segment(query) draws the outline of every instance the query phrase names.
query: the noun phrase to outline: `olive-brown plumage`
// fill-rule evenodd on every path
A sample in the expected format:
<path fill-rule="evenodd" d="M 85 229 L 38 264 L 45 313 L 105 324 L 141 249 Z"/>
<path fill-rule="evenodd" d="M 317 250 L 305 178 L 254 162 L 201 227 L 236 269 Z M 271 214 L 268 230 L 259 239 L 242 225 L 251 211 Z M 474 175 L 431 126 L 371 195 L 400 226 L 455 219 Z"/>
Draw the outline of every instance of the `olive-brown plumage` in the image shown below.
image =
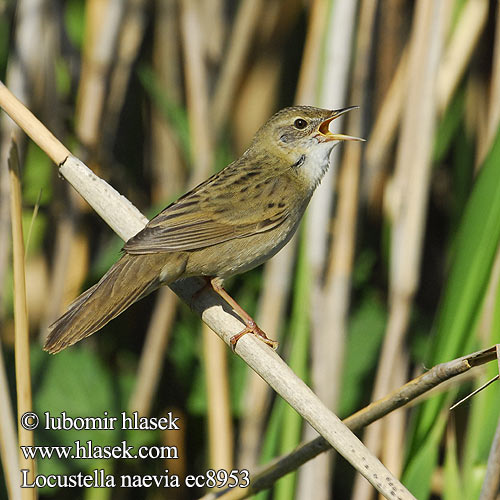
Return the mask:
<path fill-rule="evenodd" d="M 335 144 L 343 140 L 362 140 L 357 138 L 329 132 L 329 123 L 353 107 L 334 111 L 305 106 L 296 106 L 279 111 L 257 132 L 250 146 L 242 156 L 170 205 L 150 221 L 145 228 L 127 242 L 123 248 L 124 254 L 98 282 L 74 301 L 65 314 L 50 326 L 45 350 L 55 353 L 94 333 L 132 304 L 160 286 L 188 277 L 199 276 L 223 278 L 246 271 L 264 262 L 280 250 L 293 235 L 312 195 L 328 167 L 330 153 Z M 248 331 L 266 336 L 218 285 L 213 288 L 230 303 L 246 322 Z"/>

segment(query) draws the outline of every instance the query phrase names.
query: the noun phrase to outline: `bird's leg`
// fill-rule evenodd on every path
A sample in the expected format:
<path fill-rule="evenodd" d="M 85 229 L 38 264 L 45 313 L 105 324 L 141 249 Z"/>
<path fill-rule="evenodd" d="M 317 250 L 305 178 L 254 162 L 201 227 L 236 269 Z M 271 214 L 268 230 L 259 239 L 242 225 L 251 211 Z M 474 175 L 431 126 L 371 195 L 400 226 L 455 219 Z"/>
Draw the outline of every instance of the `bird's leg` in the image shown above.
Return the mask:
<path fill-rule="evenodd" d="M 240 317 L 244 321 L 246 328 L 239 333 L 231 337 L 230 342 L 233 352 L 235 349 L 236 344 L 241 337 L 246 334 L 249 333 L 253 334 L 259 338 L 273 349 L 277 349 L 279 343 L 267 337 L 264 331 L 260 329 L 260 328 L 249 314 L 229 295 L 222 285 L 220 279 L 216 278 L 211 278 L 210 283 L 214 291 L 226 301 Z"/>

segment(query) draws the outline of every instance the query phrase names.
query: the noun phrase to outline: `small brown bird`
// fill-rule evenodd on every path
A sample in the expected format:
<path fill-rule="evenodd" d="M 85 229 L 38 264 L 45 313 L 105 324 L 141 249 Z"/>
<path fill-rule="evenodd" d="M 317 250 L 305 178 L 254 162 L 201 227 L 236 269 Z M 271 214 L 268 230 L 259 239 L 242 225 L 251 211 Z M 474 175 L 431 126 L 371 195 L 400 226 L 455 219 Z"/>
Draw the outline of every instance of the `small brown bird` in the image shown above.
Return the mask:
<path fill-rule="evenodd" d="M 354 106 L 333 111 L 306 106 L 297 106 L 280 110 L 257 132 L 249 147 L 242 156 L 167 207 L 149 222 L 143 230 L 126 242 L 123 255 L 98 282 L 74 301 L 64 315 L 52 324 L 44 349 L 52 353 L 56 353 L 97 331 L 135 302 L 159 287 L 180 279 L 197 276 L 206 277 L 216 292 L 224 298 L 244 321 L 247 328 L 231 339 L 233 347 L 241 336 L 247 333 L 254 333 L 274 348 L 278 344 L 267 338 L 251 318 L 222 288 L 222 280 L 226 277 L 247 271 L 259 265 L 277 253 L 290 239 L 296 230 L 312 194 L 328 168 L 331 150 L 339 141 L 348 140 L 359 141 L 363 139 L 330 132 L 329 127 L 332 120 L 357 107 Z"/>

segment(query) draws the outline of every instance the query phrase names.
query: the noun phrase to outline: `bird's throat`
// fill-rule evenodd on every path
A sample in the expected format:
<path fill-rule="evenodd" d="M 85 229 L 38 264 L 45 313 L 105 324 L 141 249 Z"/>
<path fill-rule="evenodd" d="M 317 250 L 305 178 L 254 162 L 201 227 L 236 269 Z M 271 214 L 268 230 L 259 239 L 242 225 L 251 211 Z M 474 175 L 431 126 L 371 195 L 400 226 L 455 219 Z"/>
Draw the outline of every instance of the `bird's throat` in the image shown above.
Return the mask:
<path fill-rule="evenodd" d="M 324 175 L 328 169 L 330 161 L 330 154 L 336 143 L 319 143 L 306 154 L 303 162 L 299 169 L 301 174 L 313 190 L 317 187 Z"/>

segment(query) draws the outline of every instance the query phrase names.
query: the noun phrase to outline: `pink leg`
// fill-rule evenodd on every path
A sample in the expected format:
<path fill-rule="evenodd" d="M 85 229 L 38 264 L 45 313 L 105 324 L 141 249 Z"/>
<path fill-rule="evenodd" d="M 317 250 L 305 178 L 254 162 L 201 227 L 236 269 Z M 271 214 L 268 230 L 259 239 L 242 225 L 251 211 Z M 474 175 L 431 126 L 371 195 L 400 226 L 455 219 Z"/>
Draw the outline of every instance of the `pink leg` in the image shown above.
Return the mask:
<path fill-rule="evenodd" d="M 249 333 L 253 334 L 259 338 L 273 349 L 277 349 L 279 343 L 267 337 L 263 330 L 262 331 L 253 319 L 227 292 L 221 285 L 217 278 L 210 279 L 210 283 L 214 291 L 222 297 L 234 310 L 241 318 L 247 327 L 239 333 L 230 338 L 231 346 L 234 352 L 236 344 L 241 337 L 246 334 Z"/>

